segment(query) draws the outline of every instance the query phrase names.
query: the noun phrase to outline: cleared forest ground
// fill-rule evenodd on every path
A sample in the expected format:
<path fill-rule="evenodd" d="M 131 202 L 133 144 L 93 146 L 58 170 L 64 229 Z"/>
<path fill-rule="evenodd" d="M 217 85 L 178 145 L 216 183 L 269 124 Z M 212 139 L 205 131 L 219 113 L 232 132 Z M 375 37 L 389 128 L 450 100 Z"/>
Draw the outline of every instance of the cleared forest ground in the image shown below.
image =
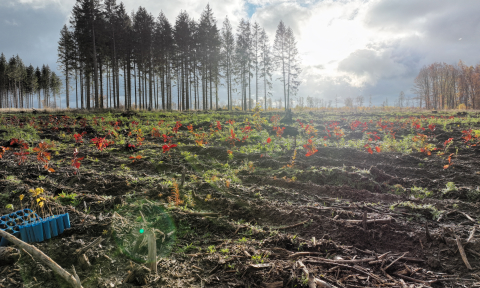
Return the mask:
<path fill-rule="evenodd" d="M 219 112 L 160 113 L 63 111 L 54 113 L 2 113 L 0 120 L 0 174 L 0 216 L 13 212 L 6 205 L 12 204 L 14 211 L 28 207 L 43 216 L 68 212 L 72 226 L 59 236 L 34 245 L 68 271 L 74 264 L 85 287 L 316 287 L 378 287 L 480 287 L 480 245 L 478 224 L 480 191 L 480 120 L 477 112 L 435 111 L 405 112 L 401 111 L 349 112 L 315 111 L 294 112 L 292 123 L 282 123 L 280 112 L 233 113 Z M 0 266 L 0 287 L 58 287 L 67 286 L 51 270 L 22 252 L 21 259 L 14 264 Z M 141 230 L 157 229 L 157 275 L 146 269 L 147 242 Z M 79 261 L 76 250 L 93 242 L 100 237 L 104 240 L 84 253 L 90 264 Z M 46 191 L 40 196 L 33 195 L 28 191 L 40 187 Z M 50 156 L 39 159 L 38 152 L 42 146 Z M 35 203 L 37 197 L 44 197 L 44 208 Z M 465 251 L 466 263 L 460 253 L 461 248 Z"/>

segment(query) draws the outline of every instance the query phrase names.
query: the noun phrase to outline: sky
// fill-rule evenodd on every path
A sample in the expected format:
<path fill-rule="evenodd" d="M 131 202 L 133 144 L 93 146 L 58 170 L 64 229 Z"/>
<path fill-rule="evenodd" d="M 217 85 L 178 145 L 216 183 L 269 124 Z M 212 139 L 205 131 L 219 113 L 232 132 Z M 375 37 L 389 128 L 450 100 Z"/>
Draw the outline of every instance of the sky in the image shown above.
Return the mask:
<path fill-rule="evenodd" d="M 364 96 L 367 102 L 371 94 L 373 105 L 380 105 L 387 97 L 392 104 L 402 91 L 409 97 L 414 97 L 411 91 L 414 79 L 422 67 L 437 62 L 456 64 L 460 60 L 469 65 L 479 64 L 480 48 L 480 7 L 477 0 L 452 1 L 448 0 L 302 0 L 298 1 L 286 0 L 188 0 L 170 1 L 148 0 L 124 0 L 127 11 L 137 11 L 139 4 L 156 17 L 162 10 L 172 24 L 182 9 L 197 20 L 207 4 L 211 6 L 219 28 L 227 15 L 235 30 L 241 18 L 257 22 L 266 30 L 272 45 L 277 25 L 281 20 L 294 31 L 302 70 L 298 97 L 315 97 L 331 100 L 337 98 L 340 104 L 347 97 Z M 57 68 L 57 49 L 60 30 L 68 22 L 75 0 L 0 0 L 0 51 L 8 57 L 18 54 L 26 65 L 40 66 L 47 63 L 55 72 Z M 283 97 L 283 87 L 280 81 L 274 81 L 273 100 Z M 221 93 L 221 100 L 226 101 L 225 93 Z"/>

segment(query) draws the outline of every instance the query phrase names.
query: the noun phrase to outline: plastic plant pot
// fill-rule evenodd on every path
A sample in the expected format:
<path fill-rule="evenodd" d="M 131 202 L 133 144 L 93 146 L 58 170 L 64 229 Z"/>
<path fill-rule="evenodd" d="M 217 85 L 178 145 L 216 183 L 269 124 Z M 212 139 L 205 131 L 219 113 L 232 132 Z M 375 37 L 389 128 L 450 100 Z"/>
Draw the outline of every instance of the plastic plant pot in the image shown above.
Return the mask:
<path fill-rule="evenodd" d="M 6 222 L 10 219 L 9 218 L 8 215 L 3 215 L 5 216 L 1 216 L 0 219 L 1 221 Z"/>
<path fill-rule="evenodd" d="M 25 225 L 20 227 L 20 234 L 21 240 L 27 243 L 31 242 L 29 240 L 29 238 L 27 232 L 27 226 L 28 226 L 30 225 Z"/>
<path fill-rule="evenodd" d="M 7 226 L 5 222 L 1 221 L 0 222 L 0 229 L 4 230 L 7 229 Z"/>
<path fill-rule="evenodd" d="M 20 231 L 20 230 L 19 226 L 16 226 L 12 229 L 14 230 L 13 235 L 18 238 L 21 236 Z"/>
<path fill-rule="evenodd" d="M 25 226 L 26 228 L 27 235 L 28 241 L 29 242 L 35 242 L 35 237 L 33 229 L 33 225 L 31 224 Z"/>
<path fill-rule="evenodd" d="M 58 232 L 58 234 L 62 234 L 63 233 L 65 228 L 64 229 L 65 225 L 64 227 L 63 216 L 62 218 L 60 214 L 59 216 L 56 217 Z"/>
<path fill-rule="evenodd" d="M 16 218 L 16 214 L 14 213 L 12 213 L 8 215 L 10 218 L 11 220 L 12 218 L 12 220 Z"/>
<path fill-rule="evenodd" d="M 10 220 L 11 221 L 7 221 L 6 224 L 8 226 L 12 227 L 16 226 L 16 223 L 14 221 Z"/>
<path fill-rule="evenodd" d="M 9 242 L 6 238 L 2 237 L 0 241 L 0 246 L 6 246 Z M 8 228 L 4 230 L 6 232 L 13 235 L 14 234 L 14 230 L 10 228 Z"/>
<path fill-rule="evenodd" d="M 51 236 L 53 237 L 58 236 L 58 230 L 57 226 L 56 217 L 55 219 L 53 215 L 52 217 L 48 218 L 47 221 L 49 223 L 51 230 Z"/>
<path fill-rule="evenodd" d="M 48 221 L 45 221 L 41 222 L 41 224 L 43 226 L 44 238 L 46 239 L 50 239 L 51 237 L 51 232 L 50 225 Z"/>
<path fill-rule="evenodd" d="M 44 241 L 44 237 L 43 226 L 41 222 L 38 222 L 33 225 L 33 229 L 35 237 L 35 241 L 37 242 L 41 242 Z"/>
<path fill-rule="evenodd" d="M 70 222 L 69 215 L 70 214 L 66 213 L 61 216 L 63 216 L 64 224 L 64 228 L 66 229 L 71 227 Z"/>
<path fill-rule="evenodd" d="M 19 217 L 24 216 L 24 211 L 22 210 L 20 210 L 14 213 L 18 216 L 16 217 L 21 216 Z"/>

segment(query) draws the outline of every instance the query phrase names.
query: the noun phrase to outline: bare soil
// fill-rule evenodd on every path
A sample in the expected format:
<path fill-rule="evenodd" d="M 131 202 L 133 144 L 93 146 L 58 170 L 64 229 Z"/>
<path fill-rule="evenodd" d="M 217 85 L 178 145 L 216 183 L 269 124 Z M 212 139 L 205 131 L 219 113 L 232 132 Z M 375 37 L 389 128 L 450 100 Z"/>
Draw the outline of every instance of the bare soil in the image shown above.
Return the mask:
<path fill-rule="evenodd" d="M 74 128 L 64 127 L 58 130 L 43 129 L 40 137 L 64 144 L 66 148 L 51 152 L 56 172 L 50 174 L 33 159 L 20 166 L 12 153 L 6 153 L 0 161 L 0 216 L 9 213 L 6 204 L 20 205 L 18 196 L 35 187 L 44 187 L 48 205 L 54 214 L 64 211 L 69 213 L 72 227 L 57 237 L 34 245 L 68 271 L 74 264 L 85 287 L 309 287 L 315 277 L 333 287 L 480 287 L 480 240 L 478 236 L 480 165 L 480 147 L 451 146 L 445 155 L 454 154 L 451 167 L 444 169 L 446 158 L 419 152 L 404 154 L 396 152 L 369 153 L 355 148 L 319 147 L 314 155 L 306 158 L 304 150 L 299 150 L 292 168 L 283 168 L 292 162 L 293 149 L 270 155 L 234 153 L 233 159 L 228 158 L 229 145 L 217 140 L 201 148 L 177 135 L 176 141 L 186 143 L 167 153 L 162 153 L 163 140 L 146 135 L 144 144 L 130 150 L 126 145 L 114 144 L 103 152 L 90 145 L 80 146 L 80 156 L 88 156 L 82 163 L 81 174 L 74 175 L 70 163 L 73 142 L 62 137 L 61 133 L 72 133 Z M 22 252 L 21 260 L 11 265 L 0 265 L 0 287 L 68 287 L 49 268 Z M 157 229 L 157 274 L 150 273 L 145 264 L 148 249 L 141 229 Z M 462 144 L 462 126 L 460 120 L 445 132 L 438 126 L 429 142 L 440 148 L 447 138 Z M 227 177 L 213 181 L 202 173 L 227 164 L 232 168 L 246 166 L 236 174 L 240 181 L 226 184 Z M 171 203 L 172 186 L 166 184 L 174 178 L 179 184 L 184 176 L 184 185 L 179 188 L 185 202 L 177 207 Z M 75 252 L 99 237 L 104 241 L 85 252 L 90 265 L 81 262 Z M 325 114 L 313 114 L 319 138 L 325 136 Z M 85 139 L 103 136 L 97 129 L 87 126 L 75 132 L 87 132 Z M 456 237 L 464 250 L 471 270 L 462 259 Z M 361 138 L 363 134 L 352 132 L 345 134 L 346 140 Z M 208 131 L 211 122 L 202 122 L 193 127 Z M 197 155 L 195 162 L 182 156 L 181 151 Z M 349 121 L 341 119 L 337 120 L 347 133 Z M 71 201 L 62 198 L 60 193 L 78 195 Z M 397 138 L 406 137 L 408 130 L 397 129 Z M 312 279 L 306 279 L 300 263 L 304 263 Z M 447 182 L 455 183 L 456 189 L 445 192 Z M 113 116 L 126 123 L 132 119 L 118 114 Z M 4 139 L 0 130 L 0 142 L 6 147 L 11 139 Z M 139 154 L 144 156 L 133 163 L 129 156 Z M 46 123 L 50 115 L 37 115 Z M 28 121 L 18 114 L 19 125 Z M 431 194 L 426 196 L 415 187 L 420 187 Z M 139 114 L 141 121 L 155 120 Z M 389 115 L 368 115 L 386 119 Z M 350 119 L 366 115 L 349 115 Z M 179 133 L 188 133 L 183 126 Z M 142 223 L 141 211 L 147 223 Z"/>

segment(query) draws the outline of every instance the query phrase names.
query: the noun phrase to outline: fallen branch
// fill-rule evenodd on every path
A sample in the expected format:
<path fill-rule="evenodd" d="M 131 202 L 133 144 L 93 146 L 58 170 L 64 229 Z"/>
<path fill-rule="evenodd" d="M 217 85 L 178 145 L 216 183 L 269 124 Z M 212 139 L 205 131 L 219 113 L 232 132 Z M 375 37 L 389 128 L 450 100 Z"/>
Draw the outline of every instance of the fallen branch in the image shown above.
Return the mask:
<path fill-rule="evenodd" d="M 380 278 L 380 277 L 365 270 L 362 267 L 358 266 L 351 266 L 343 264 L 333 263 L 335 262 L 319 261 L 309 260 L 305 260 L 305 263 L 320 264 L 331 264 L 346 268 L 355 270 L 359 272 L 367 275 L 379 282 L 383 284 L 385 281 Z M 343 260 L 346 261 L 348 260 Z"/>
<path fill-rule="evenodd" d="M 469 263 L 467 258 L 463 247 L 460 240 L 459 236 L 458 236 L 454 234 L 459 251 L 461 255 L 462 259 L 464 262 L 466 266 L 469 270 L 472 270 L 472 268 L 470 264 Z"/>
<path fill-rule="evenodd" d="M 480 253 L 477 252 L 471 249 L 468 249 L 466 250 L 473 254 L 480 257 Z"/>
<path fill-rule="evenodd" d="M 70 274 L 40 250 L 33 246 L 26 243 L 14 236 L 0 229 L 0 236 L 6 238 L 10 242 L 20 248 L 25 250 L 30 253 L 34 257 L 45 264 L 61 277 L 67 281 L 71 285 L 76 288 L 81 288 L 82 286 L 78 276 L 75 271 L 73 266 L 73 271 L 74 275 Z"/>
<path fill-rule="evenodd" d="M 325 262 L 331 264 L 336 264 L 340 263 L 347 264 L 360 263 L 373 261 L 378 259 L 374 258 L 366 258 L 362 259 L 346 260 L 341 259 L 337 260 L 333 260 L 324 258 L 315 258 L 314 257 L 315 261 L 320 261 Z"/>
<path fill-rule="evenodd" d="M 97 245 L 101 243 L 104 239 L 100 236 L 92 242 L 86 246 L 78 249 L 74 253 L 78 255 L 84 253 L 89 249 L 92 247 Z"/>
<path fill-rule="evenodd" d="M 406 255 L 408 252 L 405 252 L 405 253 L 393 261 L 385 268 L 384 267 L 384 271 L 385 271 L 389 268 L 395 263 Z"/>
<path fill-rule="evenodd" d="M 403 275 L 395 273 L 392 274 L 394 275 L 401 278 L 412 282 L 424 284 L 429 285 L 436 282 L 438 280 L 434 280 L 428 281 L 420 280 Z"/>
<path fill-rule="evenodd" d="M 330 288 L 335 288 L 335 287 L 324 281 L 314 277 L 311 275 L 306 267 L 301 261 L 297 261 L 297 264 L 304 274 L 307 279 L 308 277 L 308 287 L 311 288 L 316 288 L 316 285 L 319 285 L 319 287 Z"/>
<path fill-rule="evenodd" d="M 217 213 L 209 212 L 193 212 L 183 211 L 183 213 L 181 211 L 180 214 L 185 214 L 186 214 L 194 216 L 199 216 L 203 217 L 208 216 L 213 217 L 217 217 L 221 214 Z"/>
<path fill-rule="evenodd" d="M 325 253 L 319 252 L 299 252 L 292 254 L 287 257 L 290 258 L 294 258 L 302 256 L 318 255 L 322 255 Z"/>
<path fill-rule="evenodd" d="M 293 225 L 287 226 L 277 228 L 275 229 L 281 230 L 288 229 L 300 226 L 304 224 L 305 224 L 311 220 L 312 219 L 309 219 L 304 221 Z"/>
<path fill-rule="evenodd" d="M 469 238 L 468 236 L 467 243 L 468 243 L 473 239 L 474 235 L 474 234 L 476 230 L 475 225 L 470 233 Z"/>
<path fill-rule="evenodd" d="M 365 220 L 338 220 L 340 221 L 344 221 L 348 223 L 355 224 L 364 224 L 362 223 L 370 224 L 374 223 L 379 224 L 386 224 L 391 223 L 393 219 L 391 218 L 388 218 L 384 219 L 374 219 L 363 221 Z"/>
<path fill-rule="evenodd" d="M 459 213 L 463 215 L 469 220 L 474 223 L 476 223 L 476 221 L 470 216 L 464 212 L 460 211 L 456 211 Z"/>

